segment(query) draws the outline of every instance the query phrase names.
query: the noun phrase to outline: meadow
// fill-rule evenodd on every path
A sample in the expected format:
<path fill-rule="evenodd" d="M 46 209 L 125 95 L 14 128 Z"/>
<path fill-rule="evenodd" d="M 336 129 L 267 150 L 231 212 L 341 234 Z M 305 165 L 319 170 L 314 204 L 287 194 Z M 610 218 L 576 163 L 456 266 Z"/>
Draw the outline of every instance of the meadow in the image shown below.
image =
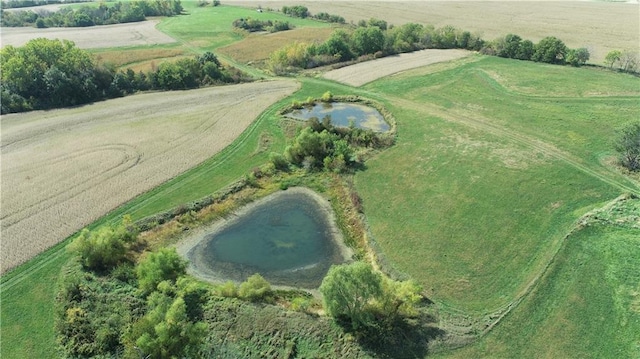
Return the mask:
<path fill-rule="evenodd" d="M 637 228 L 636 224 L 614 226 L 615 220 L 576 230 L 584 215 L 626 192 L 640 192 L 640 184 L 614 167 L 612 143 L 616 127 L 640 117 L 638 77 L 594 68 L 569 68 L 474 55 L 465 58 L 404 71 L 357 88 L 320 78 L 299 77 L 300 90 L 267 108 L 231 144 L 203 163 L 134 198 L 88 226 L 92 227 L 118 221 L 124 213 L 140 219 L 221 190 L 267 160 L 269 152 L 281 152 L 287 141 L 278 111 L 294 99 L 299 101 L 331 91 L 335 95 L 358 95 L 380 101 L 395 115 L 398 129 L 396 145 L 377 154 L 354 177 L 355 186 L 363 200 L 364 210 L 383 268 L 393 274 L 412 277 L 421 283 L 450 341 L 468 345 L 452 352 L 450 343 L 441 344 L 435 357 L 637 357 L 638 307 Z M 56 357 L 52 305 L 60 268 L 69 258 L 62 242 L 1 277 L 2 335 L 1 357 Z M 180 54 L 213 50 L 238 42 L 228 48 L 247 46 L 229 24 L 238 17 L 259 15 L 254 10 L 229 7 L 198 9 L 192 1 L 185 4 L 190 15 L 163 20 L 158 27 L 179 41 L 180 46 L 164 45 L 160 53 L 150 47 L 99 50 L 100 55 L 118 62 L 117 52 L 122 52 L 122 64 L 141 64 Z M 260 59 L 259 50 L 238 60 L 230 50 L 223 58 L 244 63 Z M 638 215 L 637 200 L 620 211 Z M 356 16 L 385 18 L 385 14 L 360 13 Z M 333 7 L 329 13 L 350 16 Z M 313 22 L 297 20 L 300 28 Z M 321 28 L 328 24 L 312 23 Z"/>

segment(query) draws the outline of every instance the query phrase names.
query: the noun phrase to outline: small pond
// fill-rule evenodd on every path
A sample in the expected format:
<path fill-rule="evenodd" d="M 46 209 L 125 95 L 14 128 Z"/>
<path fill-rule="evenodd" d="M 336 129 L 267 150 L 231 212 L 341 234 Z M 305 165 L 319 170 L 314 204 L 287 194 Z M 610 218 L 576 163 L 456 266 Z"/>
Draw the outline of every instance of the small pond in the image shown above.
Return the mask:
<path fill-rule="evenodd" d="M 349 127 L 352 123 L 356 128 L 368 129 L 377 132 L 384 132 L 389 131 L 390 127 L 378 110 L 374 108 L 359 104 L 338 102 L 326 103 L 318 103 L 313 106 L 305 107 L 288 112 L 285 116 L 300 120 L 308 120 L 315 117 L 321 121 L 324 117 L 329 116 L 333 125 L 340 127 Z"/>
<path fill-rule="evenodd" d="M 259 273 L 272 284 L 277 285 L 306 288 L 317 288 L 331 265 L 344 262 L 348 258 L 350 253 L 342 244 L 342 237 L 336 228 L 330 204 L 317 194 L 303 188 L 293 188 L 282 192 L 278 192 L 249 205 L 232 215 L 227 219 L 196 235 L 178 248 L 190 260 L 190 269 L 195 275 L 205 279 L 220 281 L 227 280 L 242 281 L 255 273 Z"/>

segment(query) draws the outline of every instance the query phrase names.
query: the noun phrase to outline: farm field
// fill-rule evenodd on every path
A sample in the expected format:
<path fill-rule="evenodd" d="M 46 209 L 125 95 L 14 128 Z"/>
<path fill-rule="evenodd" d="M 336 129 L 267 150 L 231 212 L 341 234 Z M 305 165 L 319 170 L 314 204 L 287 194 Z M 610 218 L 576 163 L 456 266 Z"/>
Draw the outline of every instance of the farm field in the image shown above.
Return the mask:
<path fill-rule="evenodd" d="M 2 268 L 3 272 L 27 260 L 82 228 L 121 204 L 204 161 L 234 141 L 267 106 L 297 90 L 297 85 L 291 81 L 271 81 L 170 93 L 155 93 L 136 95 L 72 109 L 33 112 L 3 116 L 2 147 L 3 164 L 2 168 L 3 186 L 11 191 L 2 191 L 2 229 L 3 237 Z"/>
<path fill-rule="evenodd" d="M 341 68 L 327 72 L 323 76 L 324 78 L 344 83 L 348 85 L 358 87 L 370 82 L 387 76 L 396 73 L 441 62 L 446 62 L 469 56 L 471 52 L 463 50 L 446 50 L 430 49 L 410 53 L 406 53 L 365 62 Z"/>
<path fill-rule="evenodd" d="M 608 52 L 615 49 L 639 51 L 640 35 L 640 8 L 637 2 L 627 3 L 600 1 L 432 1 L 332 1 L 328 0 L 314 1 L 301 1 L 291 0 L 283 1 L 229 0 L 224 3 L 253 7 L 260 5 L 266 8 L 280 9 L 284 6 L 305 5 L 311 13 L 326 12 L 343 16 L 348 21 L 368 20 L 373 17 L 386 20 L 390 24 L 400 25 L 409 22 L 428 24 L 438 27 L 450 25 L 479 34 L 486 40 L 490 40 L 513 33 L 536 42 L 547 36 L 554 36 L 559 38 L 572 48 L 587 47 L 591 54 L 590 63 L 601 64 Z"/>
<path fill-rule="evenodd" d="M 79 30 L 76 28 L 54 28 L 40 29 L 29 27 L 3 27 L 1 37 L 0 36 L 2 46 L 12 45 L 13 46 L 21 46 L 25 44 L 30 40 L 43 37 L 50 39 L 64 39 L 72 41 L 80 48 L 89 49 L 112 47 L 139 46 L 151 46 L 176 42 L 176 40 L 162 32 L 157 30 L 158 19 L 140 22 L 89 27 Z"/>
<path fill-rule="evenodd" d="M 447 358 L 489 357 L 614 358 L 639 357 L 640 296 L 638 259 L 640 200 L 598 210 L 623 193 L 640 193 L 640 182 L 617 169 L 611 143 L 617 127 L 640 117 L 640 81 L 637 77 L 596 68 L 573 68 L 489 57 L 452 50 L 437 63 L 403 56 L 357 64 L 319 76 L 168 93 L 149 93 L 76 108 L 2 117 L 2 273 L 63 239 L 82 227 L 116 222 L 126 213 L 136 220 L 203 197 L 221 189 L 268 161 L 269 152 L 282 152 L 287 142 L 278 112 L 284 106 L 329 92 L 335 95 L 356 95 L 382 102 L 395 116 L 398 128 L 396 145 L 376 154 L 353 178 L 384 270 L 417 280 L 424 288 L 445 337 L 437 340 L 426 357 Z M 570 42 L 569 37 L 594 40 L 593 63 L 614 34 L 624 37 L 613 42 L 610 49 L 624 49 L 636 25 L 630 5 L 589 2 L 391 2 L 297 2 L 265 1 L 263 8 L 304 3 L 312 12 L 325 11 L 354 20 L 378 17 L 393 23 L 440 19 L 436 26 L 452 24 L 466 30 L 483 24 L 486 40 L 510 31 L 532 40 L 550 33 L 575 47 L 587 44 Z M 243 64 L 262 60 L 274 44 L 330 34 L 328 25 L 281 16 L 300 25 L 296 31 L 243 37 L 231 30 L 230 22 L 241 16 L 263 16 L 252 9 L 229 7 L 198 9 L 195 2 L 183 2 L 190 15 L 164 19 L 158 27 L 178 41 L 170 44 L 93 50 L 107 63 L 145 67 L 151 62 L 212 50 L 225 61 Z M 0 357 L 56 358 L 52 305 L 60 269 L 68 259 L 64 241 L 1 277 L 2 315 Z M 628 24 L 590 38 L 593 26 L 564 25 L 571 10 L 598 29 L 613 12 L 620 17 L 612 23 Z M 258 2 L 233 0 L 222 2 L 253 6 Z M 22 235 L 20 241 L 6 241 L 6 234 Z M 47 242 L 24 242 L 32 237 L 47 237 Z M 274 39 L 260 48 L 262 38 Z"/>

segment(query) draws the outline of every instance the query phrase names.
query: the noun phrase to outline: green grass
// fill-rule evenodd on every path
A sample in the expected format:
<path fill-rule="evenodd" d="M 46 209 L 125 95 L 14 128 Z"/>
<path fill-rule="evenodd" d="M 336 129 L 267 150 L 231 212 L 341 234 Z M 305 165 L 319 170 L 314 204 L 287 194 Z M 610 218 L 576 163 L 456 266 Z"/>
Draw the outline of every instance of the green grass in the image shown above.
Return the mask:
<path fill-rule="evenodd" d="M 610 153 L 615 127 L 640 116 L 636 93 L 610 98 L 567 97 L 566 92 L 561 98 L 539 90 L 540 98 L 503 87 L 486 75 L 488 71 L 511 78 L 512 87 L 527 85 L 544 89 L 546 65 L 487 57 L 455 68 L 420 76 L 420 70 L 381 80 L 364 87 L 385 97 L 398 122 L 398 144 L 367 163 L 368 170 L 356 175 L 356 185 L 363 198 L 366 213 L 374 235 L 384 254 L 394 267 L 421 282 L 433 300 L 479 317 L 500 311 L 527 290 L 528 284 L 541 272 L 582 213 L 626 191 L 638 191 L 639 186 L 598 161 L 601 156 Z M 638 78 L 616 74 L 602 75 L 598 70 L 563 68 L 553 71 L 554 82 L 566 82 L 568 88 L 597 88 L 603 91 L 638 87 Z M 571 141 L 571 133 L 581 141 Z"/>
<path fill-rule="evenodd" d="M 595 225 L 583 229 L 569 237 L 545 276 L 531 294 L 492 332 L 479 342 L 467 348 L 441 355 L 447 358 L 494 357 L 535 358 L 636 358 L 640 356 L 640 263 L 640 229 Z M 636 200 L 636 215 L 640 209 Z"/>
<path fill-rule="evenodd" d="M 331 24 L 312 20 L 289 17 L 279 13 L 264 12 L 260 13 L 254 9 L 222 5 L 215 7 L 198 7 L 196 1 L 182 3 L 183 7 L 189 15 L 177 16 L 163 20 L 158 26 L 159 29 L 189 47 L 197 49 L 196 51 L 213 51 L 218 48 L 243 39 L 241 33 L 233 31 L 232 22 L 237 19 L 250 17 L 259 20 L 286 21 L 297 27 L 327 27 Z"/>

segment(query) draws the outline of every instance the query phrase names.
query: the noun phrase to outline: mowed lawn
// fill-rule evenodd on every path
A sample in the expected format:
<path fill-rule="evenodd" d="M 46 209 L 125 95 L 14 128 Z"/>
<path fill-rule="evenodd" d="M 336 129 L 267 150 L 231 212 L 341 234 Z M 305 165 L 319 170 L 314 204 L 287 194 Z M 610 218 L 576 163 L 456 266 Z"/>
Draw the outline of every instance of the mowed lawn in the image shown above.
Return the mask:
<path fill-rule="evenodd" d="M 543 271 L 581 215 L 625 192 L 639 192 L 639 186 L 605 164 L 614 153 L 611 145 L 616 127 L 640 117 L 638 102 L 640 80 L 631 76 L 584 68 L 554 67 L 535 63 L 480 57 L 477 61 L 461 63 L 457 68 L 444 64 L 404 73 L 369 84 L 364 88 L 386 99 L 398 122 L 398 143 L 367 163 L 367 170 L 357 174 L 356 181 L 373 235 L 390 265 L 420 282 L 432 300 L 480 318 L 493 314 L 497 315 L 522 295 Z"/>

